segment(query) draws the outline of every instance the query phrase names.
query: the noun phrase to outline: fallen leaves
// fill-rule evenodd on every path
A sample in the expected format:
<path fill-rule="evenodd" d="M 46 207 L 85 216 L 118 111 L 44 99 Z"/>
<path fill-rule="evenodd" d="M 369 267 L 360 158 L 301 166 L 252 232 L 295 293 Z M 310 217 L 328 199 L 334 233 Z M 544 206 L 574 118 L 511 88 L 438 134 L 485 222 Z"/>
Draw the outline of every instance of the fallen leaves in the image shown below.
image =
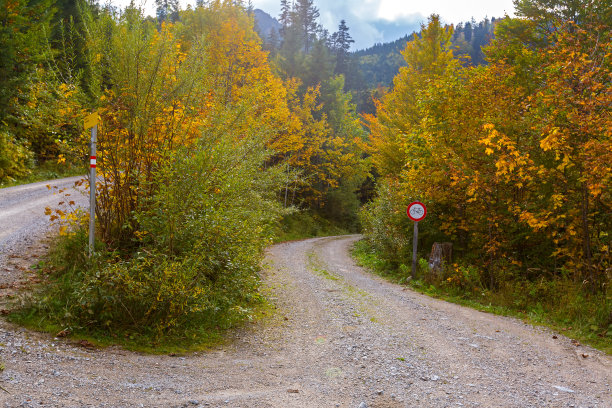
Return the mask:
<path fill-rule="evenodd" d="M 65 329 L 63 330 L 62 330 L 57 333 L 56 333 L 55 337 L 62 338 L 62 337 L 66 337 L 70 334 L 70 330 L 66 329 Z"/>
<path fill-rule="evenodd" d="M 76 343 L 80 346 L 86 348 L 91 349 L 95 348 L 95 345 L 87 340 L 83 339 L 84 340 L 80 340 Z"/>

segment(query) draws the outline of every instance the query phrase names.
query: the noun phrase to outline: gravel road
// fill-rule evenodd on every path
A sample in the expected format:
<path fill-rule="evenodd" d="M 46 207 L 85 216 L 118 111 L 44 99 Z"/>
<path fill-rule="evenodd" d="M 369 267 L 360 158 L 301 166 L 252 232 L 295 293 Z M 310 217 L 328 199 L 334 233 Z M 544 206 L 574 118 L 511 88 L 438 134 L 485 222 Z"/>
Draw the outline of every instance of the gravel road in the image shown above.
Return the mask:
<path fill-rule="evenodd" d="M 369 274 L 355 265 L 348 254 L 349 248 L 360 236 L 345 236 L 314 239 L 280 244 L 269 248 L 262 276 L 266 292 L 276 307 L 276 312 L 266 320 L 234 332 L 228 344 L 210 351 L 180 356 L 154 356 L 128 352 L 119 348 L 89 349 L 76 345 L 76 339 L 59 339 L 25 330 L 0 319 L 0 359 L 5 368 L 0 374 L 0 384 L 7 392 L 0 390 L 0 406 L 11 407 L 349 407 L 612 407 L 612 358 L 593 349 L 573 344 L 568 338 L 545 329 L 535 328 L 518 320 L 491 315 L 423 296 Z"/>
<path fill-rule="evenodd" d="M 0 189 L 0 285 L 14 284 L 16 277 L 21 279 L 18 272 L 28 268 L 35 260 L 38 255 L 46 249 L 43 239 L 48 232 L 53 228 L 49 221 L 49 216 L 45 215 L 45 207 L 58 208 L 58 203 L 67 199 L 75 201 L 75 207 L 82 206 L 88 209 L 88 199 L 83 188 L 74 188 L 76 182 L 84 178 L 79 176 Z"/>

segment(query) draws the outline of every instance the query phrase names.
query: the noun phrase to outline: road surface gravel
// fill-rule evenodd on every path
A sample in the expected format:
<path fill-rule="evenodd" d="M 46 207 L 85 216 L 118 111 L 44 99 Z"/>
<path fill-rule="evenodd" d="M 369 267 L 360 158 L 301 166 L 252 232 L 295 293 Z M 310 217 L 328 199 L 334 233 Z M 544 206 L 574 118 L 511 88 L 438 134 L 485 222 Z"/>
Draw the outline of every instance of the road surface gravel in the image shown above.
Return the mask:
<path fill-rule="evenodd" d="M 348 251 L 359 236 L 342 236 L 283 243 L 269 248 L 262 276 L 264 290 L 277 309 L 273 316 L 232 333 L 229 343 L 212 350 L 180 356 L 147 355 L 125 351 L 119 348 L 89 349 L 75 345 L 75 339 L 59 339 L 26 330 L 0 319 L 0 361 L 4 366 L 0 379 L 0 406 L 13 407 L 367 407 L 612 407 L 612 358 L 591 348 L 576 345 L 562 335 L 528 325 L 518 320 L 484 313 L 427 297 L 369 274 L 353 262 Z M 17 271 L 4 272 L 5 276 L 17 279 Z"/>
<path fill-rule="evenodd" d="M 28 268 L 47 247 L 43 241 L 46 235 L 56 227 L 49 222 L 49 216 L 45 214 L 45 208 L 59 209 L 67 209 L 67 205 L 57 205 L 63 201 L 74 201 L 72 208 L 82 207 L 89 208 L 88 200 L 84 186 L 75 188 L 75 183 L 84 178 L 79 176 L 56 180 L 40 182 L 31 184 L 0 189 L 0 285 L 14 284 L 15 278 L 22 279 L 18 272 Z"/>

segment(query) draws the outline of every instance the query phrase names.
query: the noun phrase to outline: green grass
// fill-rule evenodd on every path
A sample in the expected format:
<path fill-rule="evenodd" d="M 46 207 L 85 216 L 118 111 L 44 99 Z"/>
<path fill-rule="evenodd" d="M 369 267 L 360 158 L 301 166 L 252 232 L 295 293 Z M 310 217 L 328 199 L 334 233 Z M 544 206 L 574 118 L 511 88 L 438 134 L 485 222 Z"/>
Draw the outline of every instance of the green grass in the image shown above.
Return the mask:
<path fill-rule="evenodd" d="M 556 282 L 507 282 L 497 291 L 482 290 L 474 291 L 447 285 L 442 282 L 425 282 L 422 278 L 412 282 L 408 277 L 410 272 L 403 268 L 395 268 L 388 262 L 380 258 L 364 239 L 356 243 L 352 251 L 352 255 L 360 265 L 391 282 L 408 285 L 417 291 L 426 295 L 493 314 L 516 317 L 531 324 L 546 326 L 566 336 L 598 349 L 608 354 L 612 354 L 612 323 L 608 320 L 612 314 L 612 299 L 610 294 L 589 295 L 573 282 L 562 281 Z"/>
<path fill-rule="evenodd" d="M 336 281 L 340 280 L 340 277 L 336 275 L 331 273 L 324 268 L 314 252 L 308 252 L 308 268 L 316 273 L 320 276 L 324 278 L 329 280 Z"/>
<path fill-rule="evenodd" d="M 4 188 L 33 183 L 41 181 L 52 180 L 61 178 L 81 175 L 85 174 L 87 169 L 83 166 L 77 166 L 65 164 L 58 164 L 53 161 L 49 161 L 31 170 L 31 171 L 28 175 L 16 179 L 6 180 L 0 183 L 0 188 Z"/>
<path fill-rule="evenodd" d="M 177 334 L 169 334 L 161 338 L 152 333 L 135 332 L 127 330 L 113 332 L 84 330 L 77 328 L 71 328 L 67 337 L 68 341 L 78 344 L 80 341 L 84 340 L 99 348 L 118 346 L 130 351 L 160 355 L 164 354 L 173 355 L 178 355 L 212 349 L 228 343 L 232 337 L 231 334 L 246 327 L 251 322 L 264 322 L 272 317 L 276 313 L 276 309 L 268 302 L 264 301 L 254 307 L 251 314 L 251 319 L 231 324 L 224 327 L 218 326 L 203 325 L 196 330 L 184 331 Z M 22 310 L 18 310 L 7 316 L 9 321 L 35 331 L 47 333 L 54 336 L 67 328 L 53 321 L 49 320 L 46 316 Z"/>

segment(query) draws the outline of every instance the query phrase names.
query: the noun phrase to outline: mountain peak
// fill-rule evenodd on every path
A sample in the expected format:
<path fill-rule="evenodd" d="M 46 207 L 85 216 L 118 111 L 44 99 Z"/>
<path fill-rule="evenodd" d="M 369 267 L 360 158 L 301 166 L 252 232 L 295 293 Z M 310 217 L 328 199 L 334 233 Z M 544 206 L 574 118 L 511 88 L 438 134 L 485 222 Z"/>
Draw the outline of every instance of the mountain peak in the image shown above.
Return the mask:
<path fill-rule="evenodd" d="M 260 9 L 255 9 L 254 13 L 256 28 L 261 37 L 261 38 L 265 39 L 269 37 L 274 30 L 278 34 L 282 26 L 278 21 L 278 20 L 266 12 Z"/>

